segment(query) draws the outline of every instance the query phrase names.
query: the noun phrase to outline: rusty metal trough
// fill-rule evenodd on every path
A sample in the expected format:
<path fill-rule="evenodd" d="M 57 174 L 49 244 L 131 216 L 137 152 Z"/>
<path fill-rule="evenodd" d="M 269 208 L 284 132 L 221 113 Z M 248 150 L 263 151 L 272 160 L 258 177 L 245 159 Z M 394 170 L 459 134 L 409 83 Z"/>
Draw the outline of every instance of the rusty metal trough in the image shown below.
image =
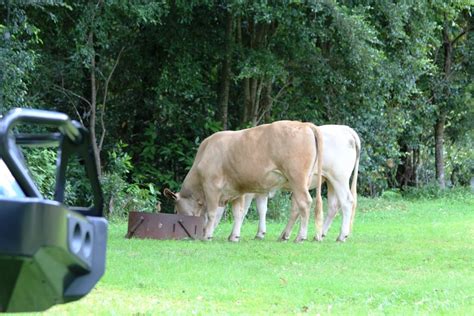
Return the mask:
<path fill-rule="evenodd" d="M 128 231 L 125 237 L 130 238 L 134 237 L 141 238 L 147 238 L 164 240 L 169 239 L 202 239 L 204 235 L 204 221 L 202 217 L 162 213 L 156 213 L 138 212 L 134 211 L 129 213 L 128 224 Z"/>

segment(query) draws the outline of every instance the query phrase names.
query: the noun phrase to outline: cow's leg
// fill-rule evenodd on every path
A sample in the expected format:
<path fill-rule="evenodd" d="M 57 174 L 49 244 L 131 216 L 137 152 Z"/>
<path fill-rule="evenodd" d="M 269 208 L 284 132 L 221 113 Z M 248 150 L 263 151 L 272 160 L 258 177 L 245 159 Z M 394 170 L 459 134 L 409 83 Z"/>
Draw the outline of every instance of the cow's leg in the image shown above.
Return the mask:
<path fill-rule="evenodd" d="M 243 200 L 243 207 L 241 211 L 242 215 L 238 214 L 234 214 L 236 212 L 238 212 L 238 210 L 234 208 L 234 207 L 238 207 L 237 205 L 233 205 L 233 218 L 234 218 L 233 230 L 230 236 L 229 237 L 229 241 L 238 241 L 240 234 L 240 230 L 246 215 L 247 215 L 251 203 L 255 196 L 255 194 L 249 193 L 248 193 L 244 195 Z M 241 220 L 238 224 L 240 227 L 237 232 L 236 223 L 236 218 Z"/>
<path fill-rule="evenodd" d="M 307 190 L 300 190 L 293 193 L 292 199 L 295 199 L 298 210 L 301 217 L 300 225 L 300 229 L 298 235 L 295 240 L 295 242 L 301 242 L 307 239 L 308 224 L 309 222 L 310 208 L 312 200 L 311 196 Z"/>
<path fill-rule="evenodd" d="M 216 226 L 216 209 L 212 210 L 208 210 L 207 217 L 207 223 L 205 224 L 204 231 L 204 240 L 208 241 L 212 240 L 213 236 L 213 233 Z"/>
<path fill-rule="evenodd" d="M 337 212 L 338 208 L 338 200 L 337 196 L 334 191 L 334 189 L 331 183 L 327 181 L 328 197 L 328 209 L 327 216 L 324 222 L 322 235 L 323 239 L 327 234 L 328 231 Z"/>
<path fill-rule="evenodd" d="M 307 234 L 310 208 L 312 199 L 308 191 L 302 190 L 294 190 L 292 196 L 292 208 L 289 220 L 279 239 L 282 240 L 288 240 L 291 233 L 292 228 L 299 215 L 301 217 L 300 228 L 299 232 L 294 242 L 301 242 L 307 239 Z"/>
<path fill-rule="evenodd" d="M 255 196 L 256 195 L 252 193 L 248 193 L 244 195 L 243 209 L 243 213 L 244 217 L 246 216 L 249 210 L 251 203 Z"/>
<path fill-rule="evenodd" d="M 216 218 L 214 228 L 215 231 L 215 229 L 220 222 L 223 216 L 225 209 L 225 207 L 218 207 L 217 210 L 216 214 Z"/>
<path fill-rule="evenodd" d="M 219 195 L 216 193 L 210 193 L 206 192 L 205 195 L 206 195 L 207 207 L 207 221 L 204 228 L 204 240 L 210 241 L 213 237 L 213 232 L 217 225 L 217 218 L 219 210 L 219 207 L 218 203 L 219 199 Z"/>
<path fill-rule="evenodd" d="M 244 217 L 246 212 L 245 213 L 243 208 L 244 204 L 244 196 L 242 196 L 238 198 L 234 200 L 233 200 L 232 204 L 233 220 L 234 218 L 232 232 L 228 239 L 229 241 L 234 242 L 238 242 L 240 239 L 241 228 Z"/>
<path fill-rule="evenodd" d="M 259 222 L 257 234 L 256 233 L 255 239 L 260 239 L 260 240 L 264 239 L 266 232 L 266 215 L 267 211 L 268 195 L 264 194 L 266 195 L 257 195 L 256 199 L 257 209 L 259 216 Z"/>
<path fill-rule="evenodd" d="M 287 224 L 285 228 L 281 234 L 278 240 L 281 241 L 287 241 L 289 238 L 293 227 L 299 215 L 298 207 L 297 206 L 296 202 L 292 197 L 291 201 L 292 205 L 291 207 L 290 216 Z"/>
<path fill-rule="evenodd" d="M 348 183 L 345 183 L 338 181 L 332 183 L 333 185 L 334 191 L 336 195 L 342 210 L 342 221 L 341 230 L 339 235 L 336 241 L 343 242 L 346 240 L 350 233 L 350 225 L 352 213 L 353 198 L 351 192 L 349 188 Z"/>

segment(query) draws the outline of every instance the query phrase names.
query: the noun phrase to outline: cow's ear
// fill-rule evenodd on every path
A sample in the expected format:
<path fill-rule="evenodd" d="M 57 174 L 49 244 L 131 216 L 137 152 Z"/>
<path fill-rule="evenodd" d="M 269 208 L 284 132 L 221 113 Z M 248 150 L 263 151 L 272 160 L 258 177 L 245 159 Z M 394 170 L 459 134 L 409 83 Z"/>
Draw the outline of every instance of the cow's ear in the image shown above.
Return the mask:
<path fill-rule="evenodd" d="M 165 188 L 163 192 L 166 197 L 172 199 L 176 201 L 178 199 L 178 195 L 167 188 Z"/>

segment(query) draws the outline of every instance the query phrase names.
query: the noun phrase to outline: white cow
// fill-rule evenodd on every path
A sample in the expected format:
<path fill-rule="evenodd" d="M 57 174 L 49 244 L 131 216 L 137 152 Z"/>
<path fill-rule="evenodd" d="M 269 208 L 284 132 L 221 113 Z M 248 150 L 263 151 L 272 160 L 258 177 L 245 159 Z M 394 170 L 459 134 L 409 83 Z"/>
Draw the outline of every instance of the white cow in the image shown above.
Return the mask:
<path fill-rule="evenodd" d="M 276 189 L 284 187 L 292 191 L 293 212 L 301 217 L 301 225 L 296 241 L 301 241 L 307 239 L 307 229 L 309 218 L 309 211 L 312 199 L 308 191 L 312 178 L 315 182 L 317 191 L 316 214 L 322 214 L 321 187 L 321 176 L 313 178 L 314 173 L 321 175 L 322 138 L 318 129 L 314 124 L 291 121 L 280 121 L 238 131 L 228 131 L 218 132 L 205 139 L 200 145 L 193 164 L 184 181 L 180 193 L 174 193 L 166 188 L 164 194 L 175 201 L 176 213 L 188 215 L 204 215 L 207 219 L 205 226 L 205 239 L 212 239 L 213 231 L 217 224 L 216 217 L 228 201 L 232 203 L 234 222 L 234 231 L 239 231 L 242 222 L 244 198 L 245 193 L 267 194 Z M 317 224 L 322 227 L 322 220 Z M 320 232 L 317 238 L 321 238 Z"/>
<path fill-rule="evenodd" d="M 326 235 L 337 211 L 340 205 L 342 209 L 343 219 L 338 241 L 345 241 L 351 231 L 357 202 L 357 181 L 360 151 L 361 146 L 359 137 L 353 129 L 347 126 L 341 125 L 324 125 L 319 127 L 320 132 L 322 133 L 324 146 L 322 164 L 322 171 L 323 181 L 326 181 L 328 186 L 328 215 L 323 225 L 322 238 Z M 253 199 L 255 198 L 259 215 L 259 225 L 256 239 L 263 239 L 266 231 L 265 217 L 267 210 L 268 195 L 264 194 L 246 194 L 243 212 L 245 215 L 238 217 L 243 220 Z M 296 217 L 290 217 L 289 226 L 286 233 L 282 234 L 281 239 L 288 239 L 292 224 L 296 220 L 297 214 Z M 229 240 L 236 240 L 240 234 L 240 231 L 235 231 L 229 238 Z M 310 187 L 311 189 L 315 187 L 317 174 L 315 174 Z M 352 184 L 349 189 L 350 177 L 353 172 Z"/>

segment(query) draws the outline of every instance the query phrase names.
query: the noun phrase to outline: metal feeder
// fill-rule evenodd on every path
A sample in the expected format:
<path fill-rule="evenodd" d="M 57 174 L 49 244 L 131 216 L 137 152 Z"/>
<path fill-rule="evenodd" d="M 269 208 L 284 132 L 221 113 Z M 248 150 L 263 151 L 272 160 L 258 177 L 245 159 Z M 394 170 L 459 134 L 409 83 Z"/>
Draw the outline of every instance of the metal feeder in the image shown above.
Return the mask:
<path fill-rule="evenodd" d="M 133 211 L 129 213 L 128 224 L 128 231 L 125 237 L 128 238 L 135 237 L 144 239 L 147 238 L 163 240 L 172 239 L 203 239 L 204 233 L 204 221 L 203 217 L 179 215 L 175 214 L 138 212 Z"/>

